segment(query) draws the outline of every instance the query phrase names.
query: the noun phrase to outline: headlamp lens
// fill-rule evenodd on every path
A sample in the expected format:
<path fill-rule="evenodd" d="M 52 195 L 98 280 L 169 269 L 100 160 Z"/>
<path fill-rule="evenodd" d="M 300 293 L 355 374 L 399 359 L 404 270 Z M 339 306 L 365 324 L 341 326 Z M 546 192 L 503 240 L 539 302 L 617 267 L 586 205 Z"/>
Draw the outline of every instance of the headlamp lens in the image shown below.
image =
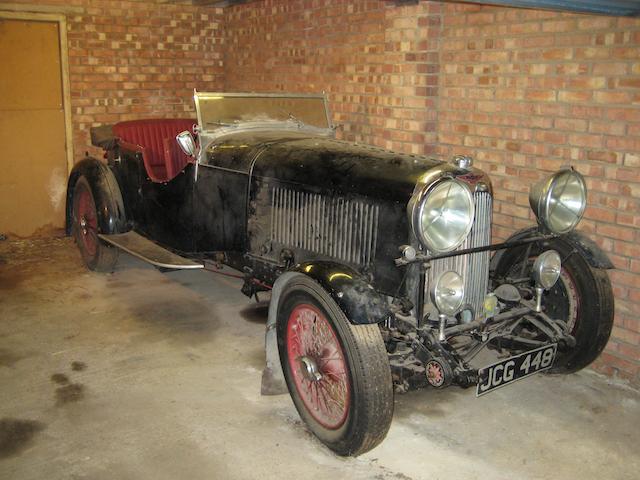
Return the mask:
<path fill-rule="evenodd" d="M 465 240 L 471 229 L 474 218 L 474 205 L 471 193 L 463 184 L 454 180 L 446 180 L 439 183 L 428 192 L 419 207 L 417 233 L 421 241 L 429 251 L 438 253 L 450 251 L 456 248 Z"/>

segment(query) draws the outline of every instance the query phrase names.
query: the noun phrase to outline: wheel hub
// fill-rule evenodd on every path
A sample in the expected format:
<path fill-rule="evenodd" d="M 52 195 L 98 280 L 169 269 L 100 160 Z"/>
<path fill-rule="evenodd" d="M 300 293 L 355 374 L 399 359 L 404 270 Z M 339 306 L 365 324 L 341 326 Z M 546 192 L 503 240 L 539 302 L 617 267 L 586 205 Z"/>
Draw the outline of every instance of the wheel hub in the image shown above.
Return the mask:
<path fill-rule="evenodd" d="M 76 230 L 78 243 L 83 251 L 83 255 L 88 258 L 93 258 L 97 253 L 97 218 L 95 205 L 90 192 L 85 188 L 81 188 L 76 194 L 74 201 L 74 218 L 77 223 L 74 226 L 74 230 Z"/>
<path fill-rule="evenodd" d="M 310 381 L 315 382 L 319 382 L 323 377 L 322 373 L 319 370 L 317 364 L 315 360 L 308 356 L 302 356 L 299 358 L 300 364 L 301 374 L 306 377 Z"/>

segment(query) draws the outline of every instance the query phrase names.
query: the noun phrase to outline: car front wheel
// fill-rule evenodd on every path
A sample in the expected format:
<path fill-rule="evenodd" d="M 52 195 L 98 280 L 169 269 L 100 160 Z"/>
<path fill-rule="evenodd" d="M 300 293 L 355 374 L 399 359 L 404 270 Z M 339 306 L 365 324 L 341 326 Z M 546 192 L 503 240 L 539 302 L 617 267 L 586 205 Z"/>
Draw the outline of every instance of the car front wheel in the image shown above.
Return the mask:
<path fill-rule="evenodd" d="M 278 342 L 283 369 L 290 394 L 301 417 L 316 436 L 331 449 L 340 455 L 358 455 L 370 450 L 379 444 L 387 434 L 393 414 L 393 389 L 387 355 L 378 325 L 352 325 L 329 295 L 314 280 L 300 275 L 285 287 L 280 301 L 278 317 Z"/>

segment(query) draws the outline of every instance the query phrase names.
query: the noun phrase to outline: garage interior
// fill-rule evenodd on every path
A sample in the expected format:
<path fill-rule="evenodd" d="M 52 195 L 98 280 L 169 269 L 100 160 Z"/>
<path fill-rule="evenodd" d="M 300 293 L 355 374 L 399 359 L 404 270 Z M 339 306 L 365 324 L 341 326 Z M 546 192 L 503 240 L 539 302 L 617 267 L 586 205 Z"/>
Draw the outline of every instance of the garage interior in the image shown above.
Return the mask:
<path fill-rule="evenodd" d="M 0 478 L 299 478 L 591 478 L 636 479 L 640 470 L 640 213 L 640 4 L 630 1 L 496 1 L 489 2 L 347 0 L 135 1 L 51 1 L 0 3 L 0 136 L 5 146 L 0 195 Z M 260 396 L 268 296 L 257 303 L 240 294 L 241 280 L 202 272 L 162 272 L 124 254 L 112 275 L 87 271 L 71 238 L 63 236 L 65 181 L 72 166 L 88 153 L 100 159 L 104 152 L 91 144 L 90 127 L 143 118 L 194 118 L 194 91 L 327 93 L 338 138 L 406 153 L 443 157 L 466 154 L 491 175 L 495 194 L 493 236 L 498 241 L 535 222 L 528 200 L 529 184 L 569 163 L 586 177 L 590 201 L 580 226 L 607 254 L 616 268 L 609 271 L 615 294 L 615 325 L 605 352 L 586 370 L 569 376 L 540 375 L 477 399 L 471 389 L 421 390 L 395 396 L 395 415 L 385 443 L 358 458 L 336 457 L 308 432 L 288 396 Z"/>

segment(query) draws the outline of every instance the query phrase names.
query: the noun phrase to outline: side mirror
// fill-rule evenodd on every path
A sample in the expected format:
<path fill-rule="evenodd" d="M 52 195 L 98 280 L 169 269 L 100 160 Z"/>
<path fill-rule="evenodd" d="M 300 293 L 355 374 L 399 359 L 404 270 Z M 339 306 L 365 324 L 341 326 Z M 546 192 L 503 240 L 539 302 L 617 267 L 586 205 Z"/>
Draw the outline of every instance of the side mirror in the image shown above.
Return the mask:
<path fill-rule="evenodd" d="M 176 136 L 176 140 L 182 151 L 187 155 L 191 157 L 195 155 L 196 150 L 196 146 L 195 141 L 191 132 L 185 130 L 185 131 L 181 132 Z"/>

